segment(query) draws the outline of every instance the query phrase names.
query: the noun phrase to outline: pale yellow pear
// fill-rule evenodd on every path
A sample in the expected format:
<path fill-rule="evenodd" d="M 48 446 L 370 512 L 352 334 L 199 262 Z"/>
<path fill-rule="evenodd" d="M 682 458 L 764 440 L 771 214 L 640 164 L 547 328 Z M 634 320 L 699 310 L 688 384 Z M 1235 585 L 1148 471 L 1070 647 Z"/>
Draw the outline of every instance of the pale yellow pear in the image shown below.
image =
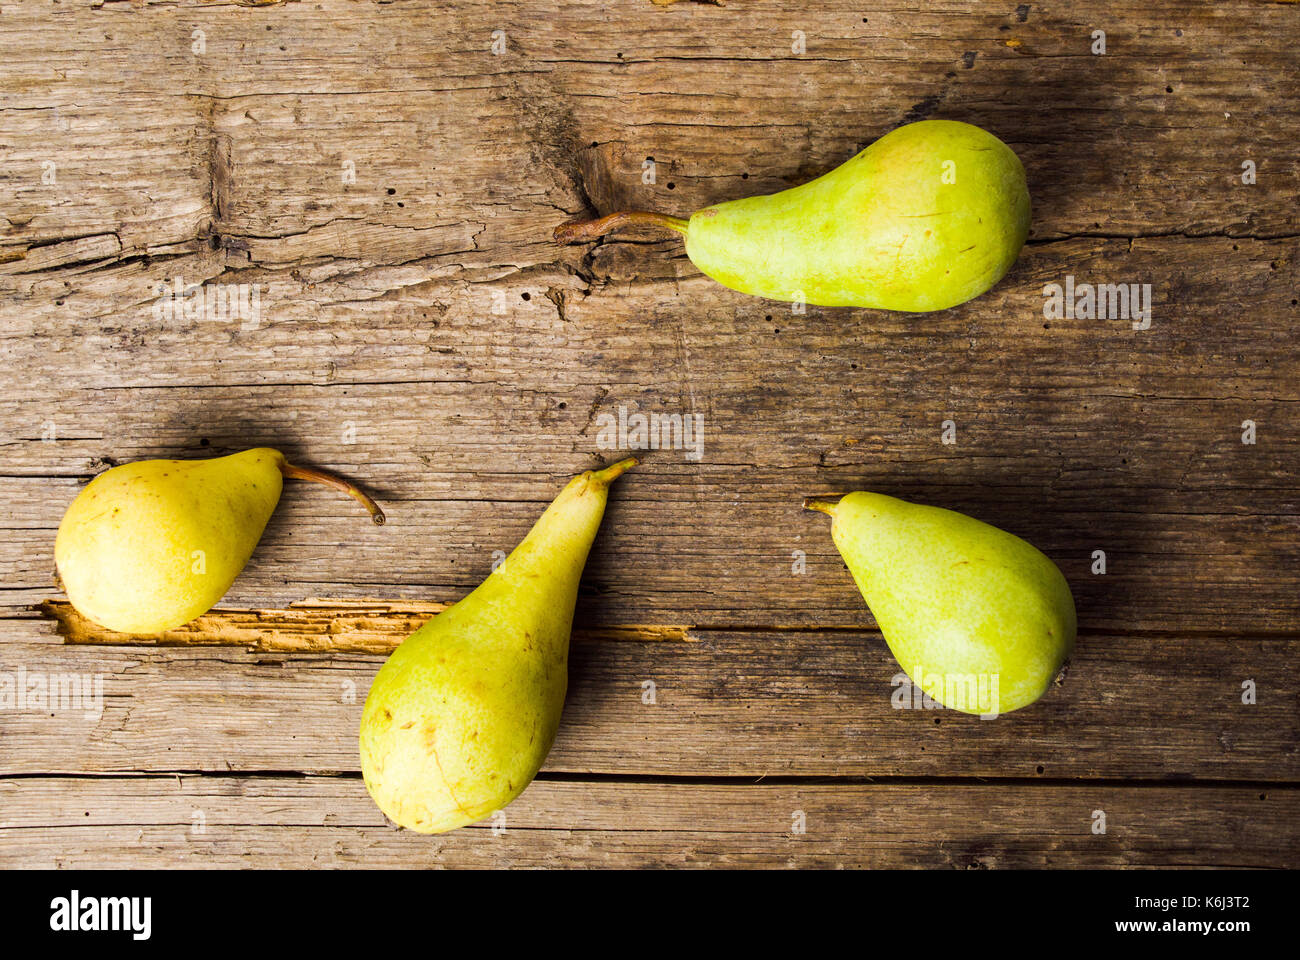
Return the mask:
<path fill-rule="evenodd" d="M 378 672 L 365 703 L 360 726 L 360 756 L 365 785 L 382 811 L 397 824 L 422 833 L 439 833 L 478 821 L 509 804 L 535 778 L 555 738 L 566 693 L 569 639 L 579 582 L 606 505 L 609 484 L 636 461 L 628 460 L 573 478 L 506 560 L 472 593 L 422 626 L 402 643 Z"/>
<path fill-rule="evenodd" d="M 1057 565 L 1025 540 L 961 513 L 869 492 L 854 492 L 834 503 L 809 499 L 804 506 L 830 514 L 834 540 L 899 665 L 923 691 L 946 706 L 967 713 L 995 716 L 1029 705 L 1045 693 L 1074 647 L 1077 614 L 1068 584 Z"/>
<path fill-rule="evenodd" d="M 284 476 L 336 485 L 364 503 L 377 523 L 383 523 L 383 513 L 369 497 L 347 482 L 324 472 L 290 465 L 278 450 L 261 447 L 224 457 L 202 460 L 149 460 L 117 466 L 96 477 L 76 496 L 60 523 L 54 548 L 58 575 L 72 605 L 85 617 L 105 628 L 125 633 L 150 634 L 175 628 L 206 612 L 223 596 L 248 561 L 280 497 Z"/>

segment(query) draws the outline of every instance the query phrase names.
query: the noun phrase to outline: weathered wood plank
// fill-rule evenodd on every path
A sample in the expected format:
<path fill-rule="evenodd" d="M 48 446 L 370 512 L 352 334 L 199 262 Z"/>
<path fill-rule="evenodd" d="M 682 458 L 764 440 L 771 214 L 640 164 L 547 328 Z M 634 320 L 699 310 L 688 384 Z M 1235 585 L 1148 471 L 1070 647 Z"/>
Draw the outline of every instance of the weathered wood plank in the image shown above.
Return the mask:
<path fill-rule="evenodd" d="M 874 776 L 1122 778 L 1149 780 L 1300 781 L 1300 679 L 1292 639 L 1084 635 L 1062 683 L 1033 706 L 993 721 L 924 707 L 902 693 L 900 669 L 878 636 L 848 632 L 692 632 L 693 642 L 609 642 L 579 635 L 570 658 L 570 690 L 560 733 L 545 769 L 551 773 L 698 776 Z M 281 653 L 230 646 L 119 646 L 64 644 L 31 621 L 1 621 L 0 672 L 15 676 L 87 675 L 102 678 L 103 711 L 27 709 L 0 712 L 0 774 L 202 771 L 358 772 L 356 737 L 361 707 L 382 656 L 332 651 L 320 640 L 320 653 Z M 1245 682 L 1255 686 L 1257 704 L 1242 703 Z M 411 613 L 400 609 L 390 615 L 405 624 Z"/>
<path fill-rule="evenodd" d="M 1022 20 L 1010 7 L 931 4 L 832 2 L 810 13 L 776 1 L 659 8 L 645 1 L 555 8 L 542 2 L 348 4 L 345 0 L 251 8 L 198 2 L 140 5 L 82 2 L 8 7 L 0 52 L 9 158 L 0 181 L 6 245 L 20 254 L 30 245 L 100 234 L 118 237 L 125 258 L 207 236 L 255 262 L 359 257 L 387 264 L 464 248 L 480 263 L 553 263 L 541 226 L 560 212 L 632 202 L 674 203 L 678 211 L 811 178 L 902 121 L 930 115 L 972 120 L 992 128 L 1023 154 L 1030 172 L 1040 237 L 1082 233 L 1222 232 L 1256 236 L 1295 233 L 1299 188 L 1292 144 L 1300 113 L 1294 51 L 1278 40 L 1295 30 L 1294 7 L 1240 0 L 1202 9 L 1179 2 L 1034 5 Z M 661 167 L 655 184 L 641 184 L 641 164 L 651 155 Z M 1249 158 L 1260 167 L 1258 184 L 1240 184 L 1241 163 Z M 62 172 L 53 186 L 41 183 L 42 163 L 53 158 Z M 1107 31 L 1106 55 L 1089 54 L 1095 28 Z M 504 31 L 505 51 L 492 55 L 493 31 Z M 805 36 L 806 53 L 791 50 L 795 30 Z M 356 163 L 355 183 L 341 177 L 346 160 Z M 475 224 L 474 243 L 466 246 L 463 224 Z"/>
<path fill-rule="evenodd" d="M 792 315 L 791 307 L 729 291 L 695 272 L 678 241 L 600 243 L 578 277 L 556 266 L 525 271 L 502 267 L 465 277 L 453 257 L 380 268 L 349 260 L 282 270 L 232 270 L 211 252 L 89 270 L 66 268 L 0 277 L 5 323 L 0 333 L 0 367 L 11 380 L 3 399 L 49 407 L 55 396 L 78 389 L 193 388 L 421 383 L 434 390 L 450 387 L 505 403 L 510 387 L 524 401 L 576 389 L 667 391 L 680 403 L 688 381 L 701 401 L 723 402 L 763 386 L 796 394 L 816 382 L 823 393 L 861 403 L 879 389 L 895 404 L 936 391 L 945 397 L 977 387 L 1123 396 L 1297 399 L 1294 371 L 1300 363 L 1289 328 L 1299 313 L 1300 241 L 1167 238 L 1128 241 L 1087 238 L 1029 246 L 1006 278 L 984 297 L 950 310 L 923 315 L 809 307 L 806 315 Z M 1045 319 L 1043 287 L 1069 276 L 1081 283 L 1151 284 L 1151 328 L 1134 331 L 1131 319 Z M 159 296 L 180 277 L 184 286 L 212 281 L 257 286 L 257 316 L 251 321 L 216 312 L 187 316 Z M 60 393 L 43 380 L 60 376 Z M 800 407 L 818 404 L 819 398 L 804 396 Z"/>
<path fill-rule="evenodd" d="M 1019 455 L 1003 463 L 940 455 L 934 461 L 865 463 L 829 472 L 647 464 L 620 482 L 586 572 L 580 605 L 589 622 L 604 624 L 867 626 L 872 621 L 831 540 L 825 518 L 800 510 L 803 496 L 862 487 L 962 510 L 1028 538 L 1058 562 L 1073 586 L 1081 622 L 1089 629 L 1131 629 L 1294 634 L 1298 620 L 1294 573 L 1298 557 L 1295 498 L 1285 489 L 1252 488 L 1251 447 L 1236 455 L 1225 438 L 1223 463 L 1232 465 L 1217 505 L 1209 484 L 1197 494 L 1124 480 L 1124 469 L 1077 460 L 1077 470 Z M 290 487 L 257 552 L 224 601 L 229 605 L 278 606 L 312 595 L 381 596 L 421 601 L 456 601 L 489 574 L 495 550 L 511 550 L 564 481 L 539 465 L 538 474 L 444 473 L 432 483 L 411 472 L 414 497 L 390 495 L 402 480 L 376 484 L 342 449 L 338 458 L 309 458 L 361 478 L 380 494 L 391 519 L 382 529 L 364 522 L 352 503 L 319 490 Z M 11 479 L 6 483 L 16 517 L 0 545 L 5 604 L 22 606 L 58 596 L 52 573 L 54 529 L 78 487 L 72 479 Z M 1209 472 L 1189 437 L 1178 467 Z M 1106 574 L 1094 574 L 1096 550 L 1106 552 Z M 1169 430 L 1187 431 L 1188 421 L 1169 416 Z M 122 437 L 156 435 L 122 425 Z M 573 471 L 593 465 L 587 457 L 574 457 Z M 1151 467 L 1174 460 L 1149 452 Z M 210 403 L 203 416 L 221 417 Z M 267 442 L 270 431 L 248 439 Z"/>
<path fill-rule="evenodd" d="M 580 864 L 597 867 L 941 868 L 1146 867 L 1294 867 L 1300 864 L 1300 792 L 1290 789 L 1095 786 L 902 784 L 872 785 L 802 784 L 767 785 L 537 782 L 493 821 L 432 838 L 388 827 L 358 779 L 185 777 L 98 779 L 39 778 L 0 781 L 0 868 L 237 867 L 542 867 Z M 1092 833 L 1103 814 L 1105 833 Z"/>
<path fill-rule="evenodd" d="M 1032 248 L 1019 276 L 980 301 L 1007 311 L 956 310 L 919 319 L 856 310 L 782 318 L 703 279 L 609 284 L 585 296 L 574 278 L 514 279 L 501 285 L 418 281 L 396 301 L 347 280 L 312 293 L 305 281 L 286 279 L 279 303 L 303 303 L 308 323 L 285 316 L 252 329 L 199 321 L 175 330 L 140 304 L 153 291 L 138 264 L 90 282 L 96 303 L 113 314 L 92 331 L 51 303 L 50 282 L 18 278 L 44 318 L 0 339 L 0 368 L 12 379 L 0 404 L 0 431 L 14 517 L 0 553 L 8 604 L 34 603 L 48 596 L 54 527 L 76 489 L 70 478 L 102 470 L 106 459 L 204 455 L 266 443 L 351 474 L 385 499 L 394 522 L 382 531 L 356 523 L 350 504 L 294 488 L 230 602 L 274 606 L 319 593 L 453 600 L 485 575 L 493 549 L 510 549 L 570 472 L 610 459 L 600 442 L 600 418 L 626 410 L 703 416 L 701 460 L 663 449 L 620 484 L 589 578 L 600 623 L 868 625 L 819 517 L 802 517 L 797 504 L 808 494 L 868 487 L 961 509 L 1025 535 L 1061 563 L 1077 592 L 1082 622 L 1091 628 L 1294 632 L 1300 609 L 1293 571 L 1300 560 L 1297 403 L 1300 356 L 1282 318 L 1295 313 L 1295 241 L 1075 241 Z M 1180 291 L 1146 332 L 1115 321 L 1041 321 L 1041 285 L 1070 273 L 1115 279 L 1131 268 Z M 814 577 L 790 576 L 795 550 L 806 551 Z M 506 293 L 506 318 L 492 314 L 492 289 Z M 688 329 L 679 318 L 685 302 L 704 313 Z M 1095 549 L 1109 557 L 1105 577 L 1092 574 Z M 1244 420 L 1257 423 L 1256 444 L 1241 443 Z M 940 425 L 955 423 L 958 442 L 944 445 Z M 375 290 L 405 282 L 385 274 Z"/>

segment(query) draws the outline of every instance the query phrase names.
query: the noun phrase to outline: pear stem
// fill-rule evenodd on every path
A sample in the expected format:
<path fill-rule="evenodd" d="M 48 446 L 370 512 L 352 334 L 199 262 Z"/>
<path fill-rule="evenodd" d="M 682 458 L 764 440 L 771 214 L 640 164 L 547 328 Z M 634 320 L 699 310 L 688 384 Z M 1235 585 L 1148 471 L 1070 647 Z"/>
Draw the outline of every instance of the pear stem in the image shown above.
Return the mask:
<path fill-rule="evenodd" d="M 279 467 L 282 474 L 287 478 L 321 483 L 343 491 L 361 503 L 368 510 L 375 524 L 382 525 L 387 521 L 384 512 L 372 498 L 352 483 L 338 476 L 319 469 L 295 466 L 281 459 Z"/>
<path fill-rule="evenodd" d="M 805 509 L 822 512 L 833 517 L 835 516 L 835 510 L 839 503 L 812 498 L 805 498 L 802 505 Z"/>
<path fill-rule="evenodd" d="M 628 458 L 608 466 L 601 470 L 592 472 L 593 479 L 606 485 L 616 479 L 633 466 L 637 465 L 638 461 L 634 458 Z"/>
<path fill-rule="evenodd" d="M 578 241 L 588 242 L 605 235 L 615 228 L 629 224 L 638 224 L 649 225 L 672 230 L 684 234 L 688 232 L 689 221 L 658 213 L 642 211 L 619 211 L 593 220 L 566 223 L 555 228 L 553 235 L 557 243 L 566 244 Z"/>

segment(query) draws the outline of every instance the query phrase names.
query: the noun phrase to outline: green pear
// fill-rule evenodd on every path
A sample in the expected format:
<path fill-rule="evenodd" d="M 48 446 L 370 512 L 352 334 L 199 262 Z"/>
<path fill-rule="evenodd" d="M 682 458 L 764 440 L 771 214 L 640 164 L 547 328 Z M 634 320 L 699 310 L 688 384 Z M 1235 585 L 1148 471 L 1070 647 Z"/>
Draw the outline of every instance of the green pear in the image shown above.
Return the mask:
<path fill-rule="evenodd" d="M 628 459 L 596 472 L 583 473 L 568 484 L 506 560 L 469 595 L 422 626 L 400 645 L 376 675 L 364 707 L 360 727 L 360 758 L 365 784 L 375 802 L 393 822 L 421 833 L 438 833 L 476 822 L 514 800 L 534 778 L 548 754 L 557 731 L 566 692 L 569 638 L 580 578 L 605 508 L 609 484 L 637 461 Z"/>
<path fill-rule="evenodd" d="M 384 523 L 384 515 L 376 503 L 352 484 L 325 472 L 291 465 L 278 450 L 259 448 L 219 458 L 200 460 L 149 460 L 117 466 L 95 477 L 75 498 L 60 523 L 54 546 L 57 573 L 73 607 L 93 622 L 116 632 L 153 634 L 180 626 L 206 612 L 223 596 L 248 561 L 280 497 L 284 477 L 322 482 L 343 490 L 366 505 L 376 523 Z"/>
<path fill-rule="evenodd" d="M 687 255 L 701 271 L 731 289 L 775 300 L 830 306 L 854 306 L 913 312 L 941 310 L 967 301 L 990 289 L 1011 267 L 1028 236 L 1030 203 L 1023 166 L 1009 146 L 979 127 L 957 121 L 927 120 L 895 129 L 831 172 L 803 185 L 774 194 L 715 204 L 695 212 L 688 221 L 644 211 L 620 211 L 590 222 L 565 224 L 554 231 L 560 243 L 592 240 L 625 223 L 649 224 L 685 233 Z"/>
<path fill-rule="evenodd" d="M 1036 701 L 1049 687 L 1074 647 L 1077 617 L 1069 585 L 1056 565 L 1032 545 L 1013 535 L 961 513 L 867 492 L 854 492 L 834 503 L 809 499 L 804 506 L 832 516 L 832 536 L 895 658 L 918 687 L 948 708 L 989 717 L 1012 711 Z"/>

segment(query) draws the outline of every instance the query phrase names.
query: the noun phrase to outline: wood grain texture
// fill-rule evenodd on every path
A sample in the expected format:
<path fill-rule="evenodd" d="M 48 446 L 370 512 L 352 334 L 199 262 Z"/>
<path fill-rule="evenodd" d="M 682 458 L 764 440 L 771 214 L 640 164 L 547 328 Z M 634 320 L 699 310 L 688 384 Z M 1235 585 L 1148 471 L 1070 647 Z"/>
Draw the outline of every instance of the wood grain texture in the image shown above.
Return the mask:
<path fill-rule="evenodd" d="M 685 3 L 668 10 L 632 0 L 601 6 L 504 2 L 353 4 L 344 0 L 249 9 L 197 2 L 133 5 L 82 0 L 52 14 L 40 4 L 19 4 L 7 17 L 0 56 L 7 88 L 23 97 L 10 111 L 15 140 L 5 182 L 14 195 L 12 246 L 111 233 L 134 255 L 212 236 L 259 261 L 358 256 L 376 262 L 465 251 L 481 265 L 525 267 L 556 259 L 537 222 L 584 209 L 672 199 L 685 211 L 731 196 L 771 190 L 825 171 L 899 122 L 931 114 L 976 121 L 1008 140 L 1033 172 L 1037 238 L 1093 231 L 1125 235 L 1221 232 L 1255 235 L 1296 232 L 1296 161 L 1290 138 L 1300 110 L 1293 48 L 1281 41 L 1295 25 L 1295 8 L 1240 0 L 1204 9 L 1184 2 L 1036 4 L 1022 23 L 1009 5 L 831 2 L 809 11 L 772 0 L 716 7 Z M 51 205 L 34 169 L 45 156 L 63 157 L 66 204 Z M 1252 158 L 1268 173 L 1253 190 L 1240 189 L 1240 161 Z M 643 190 L 639 175 L 644 157 L 653 155 L 665 174 Z M 1090 55 L 1092 30 L 1107 31 L 1107 55 Z M 341 182 L 343 160 L 356 160 L 357 184 Z M 505 51 L 492 55 L 493 31 L 504 31 Z M 791 50 L 795 30 L 805 34 L 806 54 Z"/>
<path fill-rule="evenodd" d="M 1297 866 L 1299 530 L 1300 92 L 1296 5 L 1236 0 L 1017 4 L 787 2 L 544 4 L 538 0 L 257 3 L 63 1 L 7 4 L 0 16 L 0 396 L 0 670 L 103 677 L 103 714 L 0 710 L 0 866 Z M 481 827 L 427 839 L 387 828 L 355 775 L 359 707 L 383 654 L 420 619 L 463 597 L 521 537 L 570 475 L 619 455 L 600 443 L 599 420 L 620 410 L 703 416 L 702 450 L 653 450 L 616 488 L 582 585 L 565 721 L 542 778 L 508 809 L 504 836 Z M 930 316 L 790 307 L 726 291 L 695 271 L 678 242 L 639 232 L 561 248 L 549 239 L 558 222 L 635 205 L 675 213 L 812 180 L 900 123 L 932 116 L 980 123 L 1024 159 L 1035 208 L 1031 241 L 1003 283 L 976 301 Z M 825 518 L 800 511 L 804 496 L 869 488 L 964 511 L 1030 539 L 1061 565 L 1076 596 L 1083 633 L 1067 677 L 1037 705 L 996 721 L 891 706 L 896 667 L 831 542 Z M 81 483 L 117 461 L 217 455 L 260 444 L 348 475 L 378 493 L 390 520 L 378 529 L 329 492 L 290 484 L 254 558 L 214 615 L 175 635 L 127 642 L 77 623 L 53 600 L 53 532 Z M 1045 284 L 1151 283 L 1152 323 L 1044 317 Z M 259 294 L 255 320 L 162 313 L 159 288 L 160 284 L 247 284 Z M 808 811 L 808 834 L 790 835 L 792 810 Z M 1090 833 L 1092 810 L 1106 810 L 1108 834 Z M 190 834 L 193 810 L 203 810 L 209 834 Z"/>
<path fill-rule="evenodd" d="M 625 410 L 703 416 L 701 460 L 680 449 L 657 450 L 619 485 L 589 577 L 599 622 L 869 626 L 865 610 L 841 568 L 821 518 L 801 515 L 803 496 L 865 487 L 963 510 L 1029 538 L 1060 563 L 1078 592 L 1082 623 L 1098 628 L 1293 632 L 1300 608 L 1296 590 L 1300 441 L 1294 409 L 1300 364 L 1287 324 L 1295 315 L 1295 242 L 1164 239 L 1134 242 L 1082 240 L 1033 249 L 1016 269 L 1033 274 L 957 310 L 919 319 L 855 310 L 786 317 L 698 277 L 668 284 L 625 281 L 583 297 L 572 278 L 504 287 L 511 311 L 494 316 L 490 291 L 463 282 L 426 288 L 434 303 L 339 304 L 312 322 L 275 321 L 251 331 L 202 320 L 176 328 L 139 310 L 104 321 L 101 336 L 66 318 L 0 341 L 18 396 L 2 404 L 14 439 L 4 448 L 20 519 L 0 550 L 10 603 L 35 603 L 49 594 L 53 528 L 80 480 L 117 459 L 209 455 L 263 443 L 355 477 L 384 499 L 391 526 L 366 530 L 346 501 L 291 487 L 256 559 L 229 595 L 232 603 L 275 607 L 321 593 L 452 601 L 482 579 L 496 549 L 510 549 L 569 474 L 614 457 L 600 446 L 599 418 Z M 1186 300 L 1160 307 L 1148 332 L 1122 322 L 1043 321 L 1041 288 L 1051 277 L 1088 276 L 1088 260 L 1141 266 L 1133 277 L 1179 277 Z M 303 286 L 295 282 L 280 297 L 304 310 L 324 309 Z M 790 576 L 793 551 L 807 554 L 810 576 Z M 1094 550 L 1107 553 L 1107 575 L 1092 574 Z M 1258 424 L 1255 444 L 1240 442 L 1246 419 Z M 943 421 L 956 423 L 956 444 L 942 443 Z M 111 283 L 104 305 L 123 293 Z"/>
<path fill-rule="evenodd" d="M 552 773 L 667 776 L 1050 777 L 1153 781 L 1228 780 L 1285 783 L 1300 780 L 1300 686 L 1292 641 L 1265 638 L 1083 635 L 1063 681 L 1031 707 L 992 721 L 932 708 L 905 694 L 899 667 L 878 635 L 830 631 L 746 633 L 696 630 L 693 642 L 617 642 L 578 635 L 570 655 L 570 686 L 561 730 L 544 769 Z M 202 771 L 358 773 L 356 738 L 362 705 L 383 656 L 322 650 L 316 653 L 288 653 L 229 646 L 151 646 L 65 645 L 32 625 L 28 643 L 12 639 L 0 647 L 0 673 L 102 677 L 103 711 L 27 709 L 7 715 L 0 774 Z M 1255 704 L 1242 703 L 1247 681 L 1257 690 Z"/>
<path fill-rule="evenodd" d="M 0 779 L 0 867 L 460 867 L 550 867 L 578 862 L 597 867 L 932 868 L 1155 867 L 1159 866 L 1294 867 L 1300 860 L 1300 848 L 1290 827 L 1300 812 L 1300 793 L 1234 788 L 1187 790 L 1117 786 L 968 786 L 837 784 L 671 784 L 535 782 L 497 819 L 433 838 L 387 827 L 357 778 L 177 777 L 122 779 Z M 1102 813 L 1106 833 L 1092 832 Z"/>

